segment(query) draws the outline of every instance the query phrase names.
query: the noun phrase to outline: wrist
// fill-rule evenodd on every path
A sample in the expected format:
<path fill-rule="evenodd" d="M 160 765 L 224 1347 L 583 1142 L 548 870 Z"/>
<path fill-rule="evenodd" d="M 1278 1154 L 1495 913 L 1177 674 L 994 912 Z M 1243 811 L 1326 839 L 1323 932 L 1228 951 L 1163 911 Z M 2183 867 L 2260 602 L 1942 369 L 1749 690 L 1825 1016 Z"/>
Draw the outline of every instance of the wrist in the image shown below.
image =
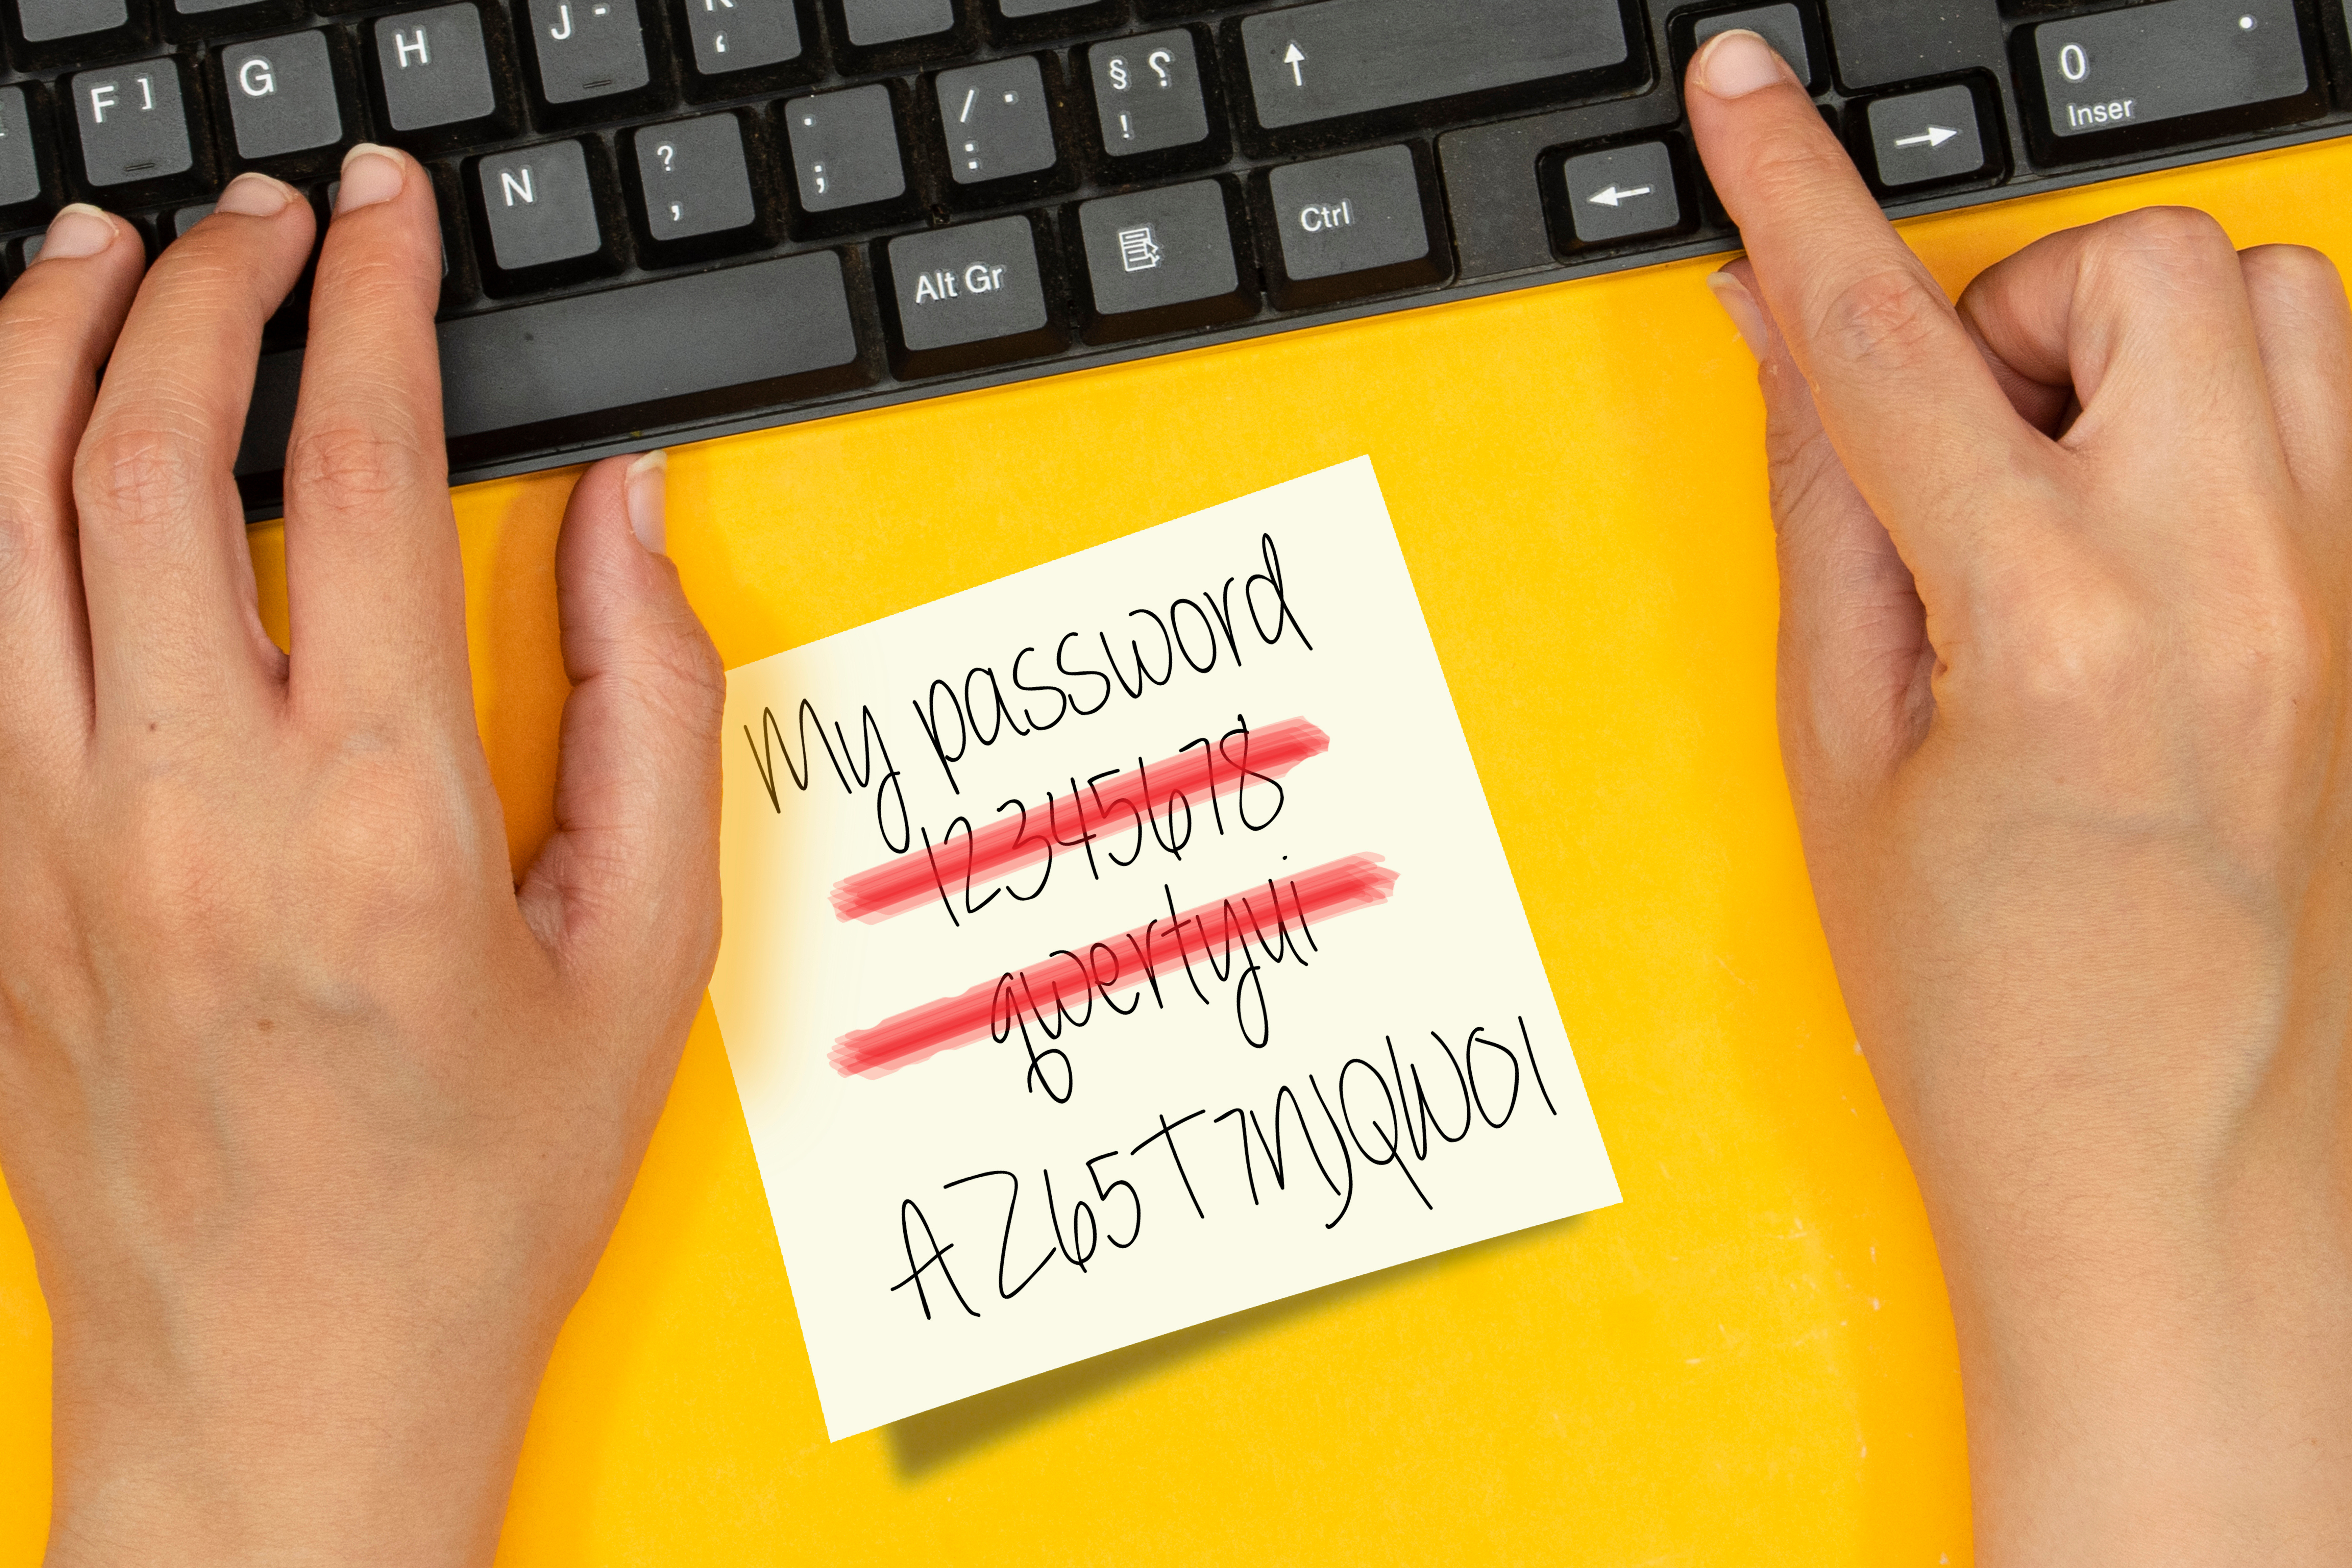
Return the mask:
<path fill-rule="evenodd" d="M 164 1560 L 191 1564 L 287 1561 L 449 1565 L 489 1563 L 546 1349 L 454 1353 L 412 1336 L 389 1343 L 348 1330 L 239 1335 L 186 1353 L 81 1341 L 60 1324 L 55 1356 L 54 1475 L 48 1568 Z"/>

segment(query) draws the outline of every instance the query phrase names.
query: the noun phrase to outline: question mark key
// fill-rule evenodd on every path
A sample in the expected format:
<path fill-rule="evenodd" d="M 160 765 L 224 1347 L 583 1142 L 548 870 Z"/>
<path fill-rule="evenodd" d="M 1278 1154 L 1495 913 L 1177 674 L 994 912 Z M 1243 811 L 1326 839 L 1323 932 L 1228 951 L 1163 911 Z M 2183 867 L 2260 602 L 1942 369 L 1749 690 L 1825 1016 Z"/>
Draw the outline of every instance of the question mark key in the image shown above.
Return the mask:
<path fill-rule="evenodd" d="M 632 135 L 633 150 L 646 232 L 657 245 L 731 234 L 751 237 L 758 222 L 740 122 L 733 113 L 720 112 L 636 130 Z"/>

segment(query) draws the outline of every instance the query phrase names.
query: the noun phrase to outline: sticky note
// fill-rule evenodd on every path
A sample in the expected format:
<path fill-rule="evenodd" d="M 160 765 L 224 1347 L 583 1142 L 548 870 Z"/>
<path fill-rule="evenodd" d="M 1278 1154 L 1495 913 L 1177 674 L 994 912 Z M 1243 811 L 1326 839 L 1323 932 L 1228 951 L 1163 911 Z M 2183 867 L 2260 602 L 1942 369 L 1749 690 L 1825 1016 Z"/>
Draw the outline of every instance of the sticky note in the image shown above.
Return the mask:
<path fill-rule="evenodd" d="M 1267 1301 L 1619 1201 L 1613 1175 L 1369 459 L 1359 459 L 733 670 L 725 722 L 724 940 L 712 988 L 831 1435 L 837 1438 L 1062 1365 Z"/>

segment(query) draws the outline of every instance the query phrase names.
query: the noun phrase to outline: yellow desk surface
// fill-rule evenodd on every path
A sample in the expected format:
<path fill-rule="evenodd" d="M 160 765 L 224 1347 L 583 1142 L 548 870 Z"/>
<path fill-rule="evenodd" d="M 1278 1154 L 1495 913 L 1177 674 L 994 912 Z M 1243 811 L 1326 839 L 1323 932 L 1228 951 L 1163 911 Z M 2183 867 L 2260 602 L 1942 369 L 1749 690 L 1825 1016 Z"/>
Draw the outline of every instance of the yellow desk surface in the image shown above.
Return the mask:
<path fill-rule="evenodd" d="M 1622 1184 L 1623 1205 L 1256 1310 L 829 1445 L 721 1041 L 706 1007 L 620 1230 L 553 1357 L 520 1469 L 500 1560 L 520 1563 L 1965 1563 L 1970 1559 L 1962 1426 L 1950 1320 L 1916 1193 L 1845 1018 L 1812 909 L 1776 751 L 1772 703 L 1775 578 L 1751 365 L 1690 264 L 1530 291 L 710 444 L 675 454 L 671 551 L 730 667 L 1364 452 L 1373 458 Z M 460 493 L 478 705 L 520 858 L 546 830 L 561 699 L 550 554 L 570 476 L 540 476 Z M 2240 241 L 2319 244 L 2352 274 L 2352 141 L 1921 221 L 1908 234 L 1950 289 L 2038 234 L 2149 202 L 2207 206 Z M 48 1324 L 15 1210 L 0 1204 L 0 1565 L 37 1561 L 47 1504 Z M 282 593 L 275 530 L 255 536 L 266 600 Z"/>

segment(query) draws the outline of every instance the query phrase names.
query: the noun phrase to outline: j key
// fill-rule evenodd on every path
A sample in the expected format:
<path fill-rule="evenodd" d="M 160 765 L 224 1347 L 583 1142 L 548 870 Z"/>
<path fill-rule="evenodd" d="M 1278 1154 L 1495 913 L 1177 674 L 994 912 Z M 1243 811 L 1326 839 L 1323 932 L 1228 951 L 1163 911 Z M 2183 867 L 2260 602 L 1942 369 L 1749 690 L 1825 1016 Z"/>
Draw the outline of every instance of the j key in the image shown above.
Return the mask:
<path fill-rule="evenodd" d="M 1079 224 L 1094 311 L 1105 321 L 1087 335 L 1098 340 L 1227 320 L 1248 313 L 1253 302 L 1243 297 L 1225 196 L 1216 181 L 1202 182 L 1088 202 L 1079 208 Z"/>
<path fill-rule="evenodd" d="M 15 0 L 24 37 L 30 43 L 48 42 L 103 32 L 125 26 L 128 20 L 127 0 Z"/>
<path fill-rule="evenodd" d="M 168 57 L 78 74 L 68 87 L 76 105 L 86 177 L 90 184 L 102 187 L 140 183 L 185 174 L 194 166 L 193 146 L 176 63 Z"/>
<path fill-rule="evenodd" d="M 956 21 L 952 0 L 842 0 L 850 42 L 862 47 L 926 37 L 951 30 Z"/>
<path fill-rule="evenodd" d="M 1367 276 L 1349 285 L 1296 290 L 1297 302 L 1313 302 L 1424 279 L 1436 274 L 1416 167 L 1410 149 L 1391 146 L 1274 169 L 1266 182 L 1286 272 L 1294 284 L 1412 268 L 1412 277 Z"/>
<path fill-rule="evenodd" d="M 1989 163 L 1973 93 L 1966 86 L 1950 86 L 1876 100 L 1868 105 L 1866 119 L 1880 184 L 1895 189 L 1978 176 Z"/>
<path fill-rule="evenodd" d="M 1652 142 L 1573 156 L 1564 162 L 1562 172 L 1568 200 L 1567 209 L 1575 240 L 1582 246 L 1606 245 L 1672 231 L 1684 224 L 1683 206 L 1672 156 L 1664 142 Z"/>
<path fill-rule="evenodd" d="M 1089 54 L 1103 146 L 1108 154 L 1117 158 L 1199 143 L 1208 139 L 1210 130 L 1192 34 L 1179 29 L 1094 46 Z"/>
<path fill-rule="evenodd" d="M 795 100 L 786 105 L 785 120 L 802 205 L 810 212 L 825 212 L 898 198 L 908 184 L 888 89 L 876 85 Z"/>
<path fill-rule="evenodd" d="M 564 141 L 483 158 L 476 168 L 481 196 L 488 216 L 494 260 L 502 271 L 516 272 L 594 256 L 604 247 L 583 150 L 577 141 Z"/>
<path fill-rule="evenodd" d="M 1259 122 L 1270 129 L 1299 125 L 1622 65 L 1630 50 L 1618 0 L 1323 0 L 1315 4 L 1247 16 L 1240 26 Z"/>
<path fill-rule="evenodd" d="M 2120 131 L 2216 110 L 2260 105 L 2303 95 L 2311 89 L 2293 0 L 2159 0 L 2121 10 L 2038 25 L 2032 37 L 2053 133 L 2063 139 Z"/>
<path fill-rule="evenodd" d="M 562 104 L 630 91 L 647 84 L 649 75 L 641 24 L 634 0 L 528 0 L 541 91 L 550 103 Z"/>
<path fill-rule="evenodd" d="M 0 88 L 0 209 L 35 201 L 41 194 L 40 174 L 25 94 L 21 88 Z"/>
<path fill-rule="evenodd" d="M 898 237 L 887 246 L 901 339 L 914 362 L 908 367 L 916 374 L 1016 355 L 1051 327 L 1031 221 L 1015 216 Z M 980 353 L 950 357 L 940 353 L 981 344 Z"/>
<path fill-rule="evenodd" d="M 230 46 L 219 53 L 236 146 L 243 159 L 257 160 L 332 146 L 343 139 L 344 130 L 326 37 L 320 32 L 303 32 L 278 37 Z"/>
<path fill-rule="evenodd" d="M 936 82 L 937 96 L 947 139 L 951 175 L 958 184 L 971 184 L 1051 168 L 1057 158 L 1041 70 L 1034 58 L 1024 56 L 940 74 Z"/>
<path fill-rule="evenodd" d="M 373 23 L 374 39 L 389 121 L 396 132 L 415 132 L 484 119 L 497 112 L 498 105 L 479 12 L 472 3 L 460 4 L 381 17 Z"/>
<path fill-rule="evenodd" d="M 687 10 L 697 70 L 709 76 L 779 64 L 798 58 L 803 50 L 799 24 L 792 0 L 687 0 Z"/>
<path fill-rule="evenodd" d="M 1745 10 L 1718 14 L 1700 18 L 1694 28 L 1693 42 L 1699 45 L 1725 31 L 1743 28 L 1761 36 L 1809 87 L 1818 85 L 1801 14 L 1794 4 L 1778 4 Z"/>
<path fill-rule="evenodd" d="M 720 113 L 636 130 L 631 137 L 651 236 L 657 241 L 673 241 L 748 228 L 757 217 L 739 119 L 732 114 Z"/>

